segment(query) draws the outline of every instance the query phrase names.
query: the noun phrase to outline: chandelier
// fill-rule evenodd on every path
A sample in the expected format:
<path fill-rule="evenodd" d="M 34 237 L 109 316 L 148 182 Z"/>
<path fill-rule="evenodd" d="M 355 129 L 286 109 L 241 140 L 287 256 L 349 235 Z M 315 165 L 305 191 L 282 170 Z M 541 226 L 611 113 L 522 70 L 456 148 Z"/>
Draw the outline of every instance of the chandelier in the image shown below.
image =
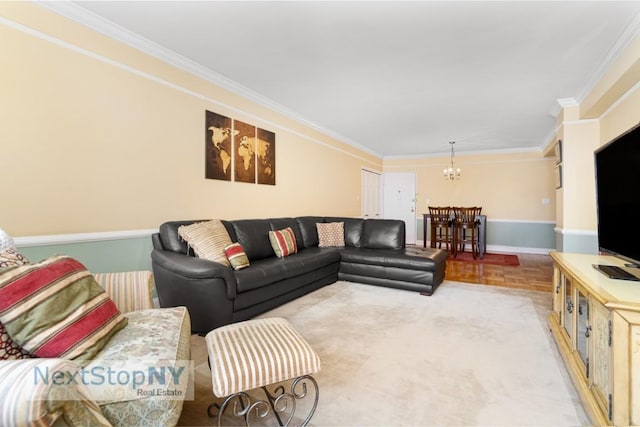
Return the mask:
<path fill-rule="evenodd" d="M 461 173 L 461 168 L 454 168 L 454 157 L 455 159 L 454 147 L 455 141 L 450 141 L 449 143 L 451 147 L 451 151 L 450 164 L 448 167 L 443 170 L 444 178 L 451 181 L 460 179 Z"/>

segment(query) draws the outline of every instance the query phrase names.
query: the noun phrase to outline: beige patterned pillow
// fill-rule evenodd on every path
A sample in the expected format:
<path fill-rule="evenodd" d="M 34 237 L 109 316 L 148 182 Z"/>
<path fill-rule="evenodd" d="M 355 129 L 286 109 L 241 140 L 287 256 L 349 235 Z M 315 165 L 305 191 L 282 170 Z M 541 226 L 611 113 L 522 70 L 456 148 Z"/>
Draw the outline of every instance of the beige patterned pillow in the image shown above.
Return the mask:
<path fill-rule="evenodd" d="M 0 268 L 11 267 L 15 267 L 27 264 L 29 264 L 29 260 L 23 255 L 14 248 L 8 248 L 0 251 Z"/>
<path fill-rule="evenodd" d="M 319 243 L 319 247 L 345 247 L 344 232 L 344 222 L 333 222 L 331 223 L 317 223 L 316 225 L 318 233 Z"/>
<path fill-rule="evenodd" d="M 178 233 L 194 251 L 198 257 L 210 260 L 224 265 L 230 268 L 230 264 L 223 249 L 232 244 L 230 237 L 226 229 L 220 220 L 215 219 L 208 221 L 196 223 L 186 226 L 179 226 Z"/>

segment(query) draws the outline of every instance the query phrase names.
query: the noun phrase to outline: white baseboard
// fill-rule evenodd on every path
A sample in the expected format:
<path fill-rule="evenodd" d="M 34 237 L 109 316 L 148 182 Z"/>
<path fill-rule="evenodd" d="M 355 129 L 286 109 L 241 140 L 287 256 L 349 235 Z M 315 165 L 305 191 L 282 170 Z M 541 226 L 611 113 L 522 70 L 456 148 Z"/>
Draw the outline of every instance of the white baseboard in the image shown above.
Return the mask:
<path fill-rule="evenodd" d="M 554 251 L 556 248 L 541 248 L 519 247 L 510 246 L 492 245 L 487 245 L 487 253 L 520 253 L 537 254 L 541 254 L 548 255 L 550 251 Z M 423 246 L 423 240 L 416 240 L 416 246 Z M 427 248 L 430 244 L 430 241 L 427 241 Z"/>

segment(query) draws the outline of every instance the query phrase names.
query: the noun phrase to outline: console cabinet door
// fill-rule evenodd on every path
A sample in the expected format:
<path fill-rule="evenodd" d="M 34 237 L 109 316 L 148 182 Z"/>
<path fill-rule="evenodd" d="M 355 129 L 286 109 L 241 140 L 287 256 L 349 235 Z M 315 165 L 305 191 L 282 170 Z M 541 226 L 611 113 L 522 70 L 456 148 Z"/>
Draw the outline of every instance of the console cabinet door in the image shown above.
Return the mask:
<path fill-rule="evenodd" d="M 553 275 L 553 311 L 556 315 L 558 324 L 562 325 L 563 307 L 563 283 L 564 277 L 560 270 L 557 266 L 554 266 Z"/>
<path fill-rule="evenodd" d="M 575 295 L 574 297 L 575 290 L 571 279 L 568 275 L 563 275 L 564 279 L 564 309 L 562 317 L 562 324 L 569 340 L 571 349 L 575 350 L 576 347 L 575 342 L 575 330 L 576 316 L 574 315 L 575 307 Z"/>
<path fill-rule="evenodd" d="M 612 346 L 611 348 L 612 329 L 610 313 L 607 308 L 594 298 L 590 298 L 591 315 L 590 319 L 592 328 L 590 332 L 591 338 L 591 373 L 592 383 L 596 398 L 603 412 L 608 415 L 608 419 L 611 420 L 612 382 L 612 368 L 611 364 L 612 356 Z"/>
<path fill-rule="evenodd" d="M 585 290 L 578 288 L 576 290 L 576 315 L 577 319 L 576 324 L 576 347 L 582 366 L 585 377 L 589 378 L 589 363 L 588 344 L 590 340 L 592 326 L 590 324 L 588 295 Z"/>

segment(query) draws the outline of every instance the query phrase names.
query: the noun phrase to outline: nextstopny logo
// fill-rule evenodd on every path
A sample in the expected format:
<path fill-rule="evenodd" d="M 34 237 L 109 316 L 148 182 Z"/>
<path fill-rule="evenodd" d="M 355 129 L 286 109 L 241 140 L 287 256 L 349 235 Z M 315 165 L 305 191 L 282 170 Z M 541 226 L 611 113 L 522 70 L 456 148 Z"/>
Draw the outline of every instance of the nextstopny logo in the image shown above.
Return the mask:
<path fill-rule="evenodd" d="M 33 373 L 34 384 L 56 387 L 83 387 L 89 390 L 93 398 L 101 400 L 112 399 L 118 396 L 132 398 L 138 397 L 159 396 L 169 399 L 186 399 L 188 391 L 188 386 L 194 384 L 189 379 L 193 377 L 192 360 L 176 361 L 170 365 L 164 366 L 159 366 L 157 361 L 146 364 L 138 362 L 131 363 L 131 368 L 120 366 L 105 364 L 90 365 L 84 368 L 72 369 L 68 367 L 57 369 L 46 366 L 35 366 Z"/>

